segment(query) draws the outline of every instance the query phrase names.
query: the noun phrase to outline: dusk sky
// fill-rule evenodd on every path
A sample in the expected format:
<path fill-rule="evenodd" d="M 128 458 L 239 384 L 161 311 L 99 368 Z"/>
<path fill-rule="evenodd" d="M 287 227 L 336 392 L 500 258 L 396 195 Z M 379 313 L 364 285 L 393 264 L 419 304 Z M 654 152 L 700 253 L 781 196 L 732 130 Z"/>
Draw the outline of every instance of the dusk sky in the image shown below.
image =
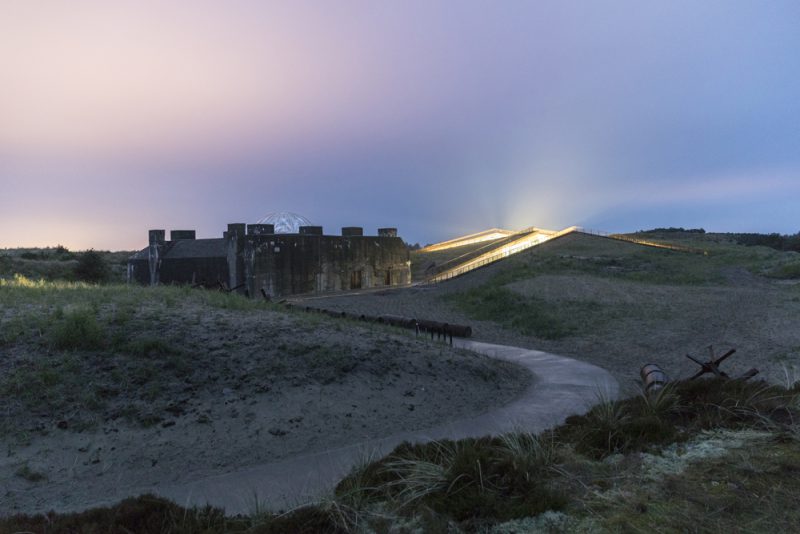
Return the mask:
<path fill-rule="evenodd" d="M 0 3 L 0 247 L 63 245 L 73 248 L 133 249 L 145 247 L 148 228 L 196 229 L 199 237 L 219 237 L 228 222 L 254 222 L 271 211 L 295 211 L 336 234 L 342 226 L 362 226 L 372 235 L 379 226 L 396 226 L 407 242 L 429 243 L 495 226 L 559 228 L 577 225 L 609 231 L 629 231 L 658 226 L 702 227 L 714 231 L 800 232 L 800 1 L 787 1 L 437 1 L 141 1 L 63 1 L 7 0 Z"/>

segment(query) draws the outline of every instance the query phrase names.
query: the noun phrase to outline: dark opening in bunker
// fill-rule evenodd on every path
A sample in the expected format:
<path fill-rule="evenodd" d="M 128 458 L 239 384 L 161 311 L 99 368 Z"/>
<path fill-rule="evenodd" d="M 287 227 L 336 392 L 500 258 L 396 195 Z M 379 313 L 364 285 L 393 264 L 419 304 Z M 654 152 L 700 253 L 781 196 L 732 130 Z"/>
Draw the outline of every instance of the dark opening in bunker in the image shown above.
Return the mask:
<path fill-rule="evenodd" d="M 363 271 L 360 270 L 351 272 L 350 289 L 358 289 L 362 287 L 362 272 Z"/>

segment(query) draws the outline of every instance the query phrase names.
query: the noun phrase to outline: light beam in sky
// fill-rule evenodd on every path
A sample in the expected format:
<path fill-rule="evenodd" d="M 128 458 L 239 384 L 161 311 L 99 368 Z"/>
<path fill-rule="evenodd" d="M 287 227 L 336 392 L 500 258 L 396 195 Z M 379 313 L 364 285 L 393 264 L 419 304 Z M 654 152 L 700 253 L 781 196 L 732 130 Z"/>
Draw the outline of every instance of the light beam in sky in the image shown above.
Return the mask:
<path fill-rule="evenodd" d="M 661 225 L 796 232 L 800 171 L 800 4 L 793 2 L 748 3 L 679 1 L 655 5 L 623 0 L 580 4 L 557 2 L 406 2 L 395 4 L 360 1 L 275 3 L 235 0 L 230 2 L 80 1 L 67 3 L 43 0 L 0 4 L 0 228 L 0 246 L 63 244 L 75 248 L 139 248 L 148 227 L 197 228 L 199 236 L 217 236 L 228 222 L 253 222 L 268 211 L 301 211 L 327 228 L 397 226 L 408 241 L 426 243 L 491 228 L 599 226 L 614 232 Z"/>

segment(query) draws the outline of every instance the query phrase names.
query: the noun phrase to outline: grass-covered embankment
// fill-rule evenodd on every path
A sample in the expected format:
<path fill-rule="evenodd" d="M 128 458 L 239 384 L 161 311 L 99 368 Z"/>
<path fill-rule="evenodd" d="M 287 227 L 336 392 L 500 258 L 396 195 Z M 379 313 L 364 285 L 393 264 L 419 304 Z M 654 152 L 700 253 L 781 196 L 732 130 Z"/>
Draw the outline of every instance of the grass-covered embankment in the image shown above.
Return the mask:
<path fill-rule="evenodd" d="M 509 258 L 487 282 L 447 296 L 448 300 L 475 319 L 494 321 L 523 334 L 548 339 L 559 339 L 576 333 L 581 328 L 602 326 L 602 322 L 624 317 L 627 307 L 589 299 L 565 299 L 555 304 L 552 299 L 514 290 L 512 284 L 545 276 L 595 277 L 617 282 L 669 286 L 730 286 L 730 271 L 737 268 L 758 274 L 770 274 L 793 270 L 794 266 L 784 253 L 761 247 L 752 248 L 695 237 L 687 245 L 702 245 L 707 255 L 649 247 L 593 236 L 576 235 L 563 238 L 531 253 Z M 668 242 L 663 240 L 650 239 L 654 242 Z"/>
<path fill-rule="evenodd" d="M 476 338 L 521 345 L 584 359 L 610 370 L 623 383 L 635 378 L 640 365 L 655 360 L 675 377 L 692 371 L 693 364 L 684 358 L 685 353 L 702 354 L 708 345 L 739 350 L 728 366 L 757 367 L 771 380 L 780 380 L 783 368 L 800 366 L 800 332 L 796 327 L 796 318 L 800 312 L 800 285 L 780 283 L 775 278 L 788 278 L 800 264 L 796 254 L 763 247 L 746 247 L 714 235 L 690 235 L 672 242 L 708 251 L 702 254 L 660 249 L 596 236 L 573 234 L 550 242 L 440 286 L 418 298 L 418 308 L 437 298 L 455 314 L 451 321 L 481 321 L 472 327 Z M 649 241 L 659 241 L 660 236 L 648 236 Z"/>

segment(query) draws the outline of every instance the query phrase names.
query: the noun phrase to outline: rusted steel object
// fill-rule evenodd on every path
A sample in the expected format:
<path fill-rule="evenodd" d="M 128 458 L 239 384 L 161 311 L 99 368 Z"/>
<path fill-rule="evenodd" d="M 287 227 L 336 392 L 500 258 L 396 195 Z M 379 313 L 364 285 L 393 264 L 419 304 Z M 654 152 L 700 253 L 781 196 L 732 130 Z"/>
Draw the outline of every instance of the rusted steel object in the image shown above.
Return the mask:
<path fill-rule="evenodd" d="M 640 373 L 644 386 L 645 393 L 648 393 L 656 391 L 662 388 L 667 384 L 669 380 L 667 376 L 659 366 L 655 364 L 646 364 L 641 368 Z"/>
<path fill-rule="evenodd" d="M 747 371 L 741 375 L 735 378 L 738 380 L 747 380 L 755 376 L 759 373 L 759 370 L 755 368 L 751 368 L 751 369 Z"/>
<path fill-rule="evenodd" d="M 689 379 L 695 379 L 706 373 L 711 373 L 720 378 L 730 378 L 727 374 L 719 369 L 719 365 L 726 359 L 736 352 L 736 349 L 732 349 L 717 358 L 714 353 L 713 346 L 708 346 L 710 357 L 709 362 L 703 362 L 691 355 L 687 354 L 686 357 L 698 364 L 702 368 Z"/>
<path fill-rule="evenodd" d="M 351 314 L 341 311 L 336 311 L 308 306 L 304 306 L 304 311 L 311 313 L 321 313 L 332 317 L 345 318 L 367 322 L 375 322 L 392 326 L 404 328 L 413 329 L 418 333 L 423 332 L 430 333 L 431 336 L 448 337 L 452 340 L 452 337 L 471 337 L 472 331 L 470 326 L 464 325 L 452 324 L 428 320 L 418 320 L 414 318 L 397 315 L 387 314 L 378 316 L 374 316 L 363 314 Z M 287 304 L 288 308 L 292 304 Z"/>
<path fill-rule="evenodd" d="M 421 331 L 432 332 L 436 333 L 444 331 L 445 323 L 429 320 L 418 320 L 418 324 Z"/>
<path fill-rule="evenodd" d="M 392 315 L 386 314 L 378 317 L 378 322 L 381 323 L 410 329 L 415 327 L 417 321 L 413 318 L 406 317 L 397 315 Z"/>
<path fill-rule="evenodd" d="M 700 370 L 689 379 L 694 379 L 698 378 L 704 374 L 710 373 L 719 378 L 725 379 L 744 380 L 748 380 L 759 373 L 758 369 L 753 368 L 738 376 L 732 377 L 719 369 L 720 364 L 726 359 L 735 353 L 737 349 L 731 349 L 721 356 L 715 356 L 713 346 L 709 346 L 709 360 L 704 362 L 688 354 L 685 356 L 696 363 L 700 366 Z"/>
<path fill-rule="evenodd" d="M 436 334 L 445 335 L 451 335 L 457 337 L 471 337 L 472 331 L 471 327 L 466 325 L 451 324 L 428 320 L 418 320 L 419 330 Z"/>
<path fill-rule="evenodd" d="M 448 327 L 448 333 L 452 334 L 453 336 L 466 338 L 471 337 L 472 333 L 471 327 L 467 325 L 449 324 Z"/>

